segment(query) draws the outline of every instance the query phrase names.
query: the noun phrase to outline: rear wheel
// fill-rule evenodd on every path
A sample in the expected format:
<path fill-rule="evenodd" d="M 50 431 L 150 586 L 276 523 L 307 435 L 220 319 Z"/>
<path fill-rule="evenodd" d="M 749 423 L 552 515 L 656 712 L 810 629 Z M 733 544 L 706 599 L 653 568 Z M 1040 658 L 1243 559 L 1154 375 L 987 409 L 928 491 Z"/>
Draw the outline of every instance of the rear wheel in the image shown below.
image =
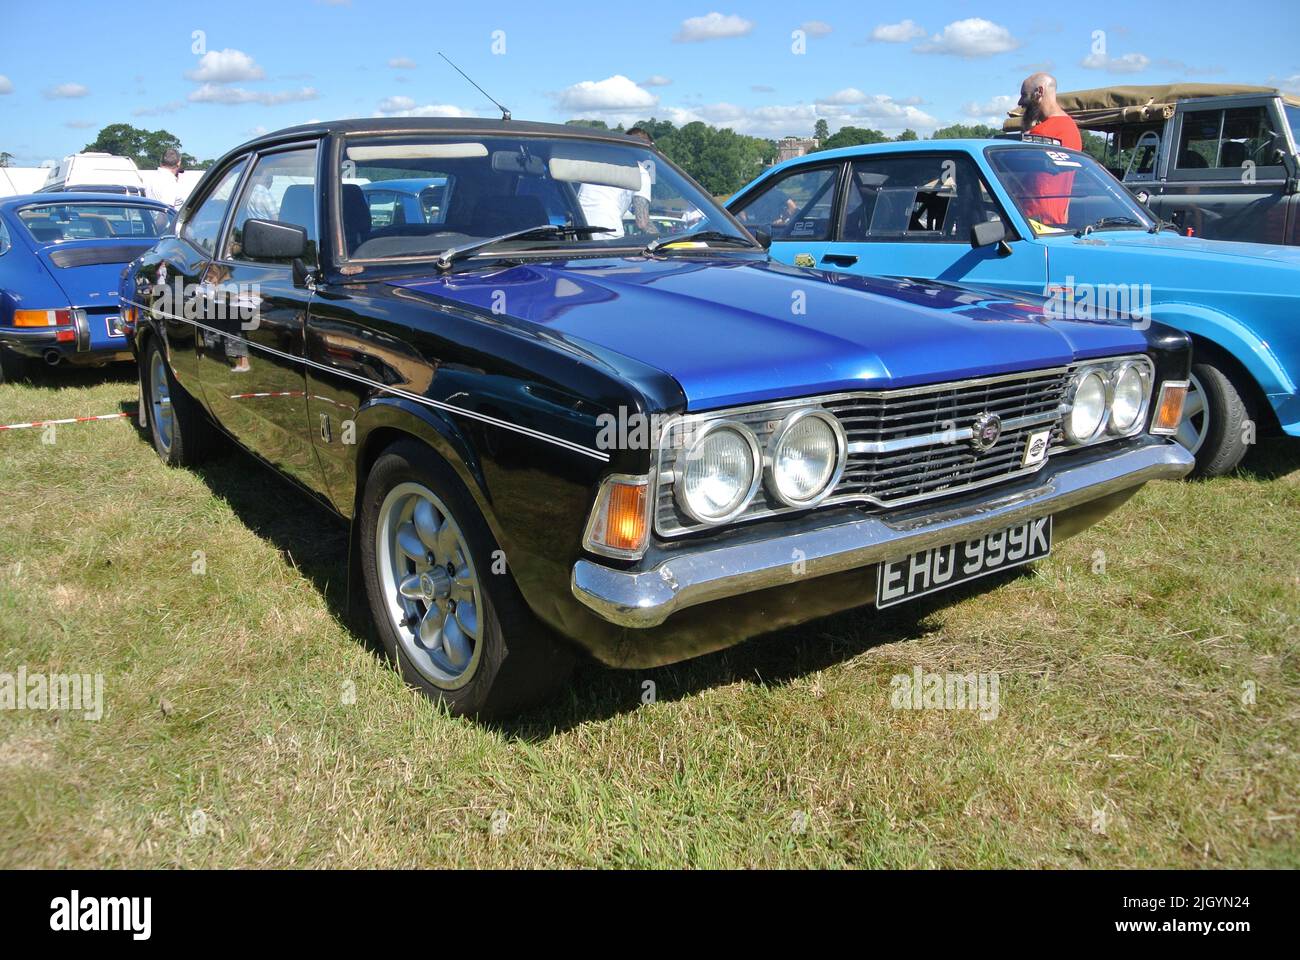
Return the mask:
<path fill-rule="evenodd" d="M 572 668 L 572 656 L 528 610 L 474 501 L 450 467 L 426 447 L 414 441 L 401 441 L 388 448 L 375 463 L 366 481 L 361 512 L 361 556 L 370 609 L 379 637 L 407 681 L 457 714 L 486 717 L 503 716 L 541 701 L 557 689 Z"/>
<path fill-rule="evenodd" d="M 1196 466 L 1191 476 L 1212 477 L 1226 475 L 1237 466 L 1248 451 L 1246 424 L 1253 414 L 1245 398 L 1246 391 L 1239 389 L 1231 374 L 1209 362 L 1195 362 L 1192 366 L 1182 422 L 1176 435 L 1179 442 L 1196 457 Z"/>
<path fill-rule="evenodd" d="M 155 450 L 164 461 L 173 466 L 189 466 L 201 462 L 209 453 L 213 439 L 214 429 L 199 404 L 174 380 L 158 339 L 151 336 L 140 362 L 140 377 L 143 387 L 146 421 Z"/>

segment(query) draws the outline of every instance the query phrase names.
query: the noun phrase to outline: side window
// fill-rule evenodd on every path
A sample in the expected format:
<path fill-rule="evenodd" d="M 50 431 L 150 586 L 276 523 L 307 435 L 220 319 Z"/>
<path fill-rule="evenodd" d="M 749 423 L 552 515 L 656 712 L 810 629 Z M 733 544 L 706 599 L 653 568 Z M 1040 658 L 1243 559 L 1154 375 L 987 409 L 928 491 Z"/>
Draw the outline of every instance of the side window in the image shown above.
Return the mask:
<path fill-rule="evenodd" d="M 219 231 L 233 193 L 246 162 L 241 160 L 222 176 L 215 187 L 183 224 L 180 235 L 210 255 L 214 254 Z"/>
<path fill-rule="evenodd" d="M 244 259 L 241 254 L 241 242 L 243 227 L 249 219 L 271 220 L 303 227 L 307 231 L 308 251 L 303 260 L 310 266 L 315 265 L 317 258 L 317 148 L 313 146 L 264 155 L 258 158 L 246 185 L 234 216 L 225 257 L 237 260 Z"/>
<path fill-rule="evenodd" d="M 6 224 L 0 219 L 0 257 L 8 252 L 11 247 L 11 242 L 9 232 Z"/>
<path fill-rule="evenodd" d="M 737 217 L 745 226 L 769 231 L 773 240 L 800 240 L 821 241 L 830 239 L 836 183 L 841 166 L 835 165 L 791 172 L 769 185 L 737 211 Z"/>
<path fill-rule="evenodd" d="M 852 242 L 915 240 L 969 242 L 970 228 L 978 223 L 1002 219 L 997 203 L 990 194 L 976 165 L 968 157 L 951 154 L 935 156 L 900 156 L 857 160 L 851 167 L 841 239 Z"/>

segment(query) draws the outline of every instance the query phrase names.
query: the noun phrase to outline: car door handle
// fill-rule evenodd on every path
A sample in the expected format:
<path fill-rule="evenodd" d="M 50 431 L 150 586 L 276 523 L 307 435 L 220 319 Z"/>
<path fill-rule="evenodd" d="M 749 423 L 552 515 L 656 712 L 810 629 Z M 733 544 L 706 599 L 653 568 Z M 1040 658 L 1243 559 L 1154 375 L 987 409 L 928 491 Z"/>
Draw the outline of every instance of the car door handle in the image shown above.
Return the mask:
<path fill-rule="evenodd" d="M 839 254 L 828 253 L 821 258 L 821 263 L 843 267 L 847 267 L 856 264 L 859 258 L 855 255 Z"/>

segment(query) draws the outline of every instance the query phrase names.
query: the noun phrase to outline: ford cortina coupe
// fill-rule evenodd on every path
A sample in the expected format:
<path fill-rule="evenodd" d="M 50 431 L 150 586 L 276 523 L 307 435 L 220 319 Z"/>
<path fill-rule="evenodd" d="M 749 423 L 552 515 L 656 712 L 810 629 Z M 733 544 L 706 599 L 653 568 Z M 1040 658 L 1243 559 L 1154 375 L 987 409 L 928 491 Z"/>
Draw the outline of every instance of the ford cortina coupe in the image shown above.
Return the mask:
<path fill-rule="evenodd" d="M 1040 305 L 945 284 L 836 276 L 773 263 L 746 230 L 662 154 L 623 135 L 509 120 L 355 120 L 290 128 L 243 145 L 216 162 L 179 214 L 178 231 L 132 265 L 122 282 L 156 450 L 170 465 L 196 462 L 218 428 L 340 514 L 350 524 L 352 592 L 408 680 L 458 713 L 485 715 L 513 712 L 556 688 L 577 649 L 617 668 L 665 664 L 843 609 L 898 603 L 1046 556 L 1054 543 L 1098 521 L 1150 480 L 1184 476 L 1193 458 L 1169 437 L 1178 424 L 1190 360 L 1186 336 L 1164 326 L 1046 320 Z M 438 218 L 376 225 L 362 186 L 389 180 L 444 181 Z M 635 235 L 622 223 L 587 223 L 583 210 L 624 211 L 649 182 L 653 200 L 683 211 L 681 231 Z"/>
<path fill-rule="evenodd" d="M 1159 320 L 1192 336 L 1194 358 L 1179 439 L 1196 457 L 1198 475 L 1215 476 L 1234 470 L 1259 435 L 1300 436 L 1300 249 L 1290 246 L 1210 240 L 1183 235 L 1147 210 L 1088 154 L 1035 143 L 980 140 L 943 140 L 864 145 L 812 154 L 773 167 L 728 200 L 728 208 L 750 228 L 770 232 L 773 259 L 857 274 L 926 278 L 1046 297 L 1052 314 L 1076 317 L 1118 312 L 1140 322 Z"/>

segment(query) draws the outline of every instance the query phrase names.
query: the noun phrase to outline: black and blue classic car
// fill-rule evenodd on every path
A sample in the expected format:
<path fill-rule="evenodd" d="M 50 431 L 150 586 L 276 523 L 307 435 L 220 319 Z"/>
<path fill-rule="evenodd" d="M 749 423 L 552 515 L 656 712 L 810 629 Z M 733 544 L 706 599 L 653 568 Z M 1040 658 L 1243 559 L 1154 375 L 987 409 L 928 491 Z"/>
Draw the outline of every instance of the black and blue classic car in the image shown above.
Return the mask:
<path fill-rule="evenodd" d="M 352 595 L 406 679 L 459 714 L 503 715 L 553 692 L 581 651 L 615 668 L 661 665 L 851 607 L 896 604 L 1047 556 L 1054 543 L 1099 521 L 1150 480 L 1182 478 L 1194 461 L 1174 440 L 1190 371 L 1187 335 L 1159 324 L 1049 319 L 1039 297 L 976 291 L 948 283 L 822 273 L 772 262 L 763 244 L 650 144 L 618 133 L 506 120 L 374 119 L 311 124 L 264 135 L 219 159 L 180 211 L 176 231 L 127 268 L 122 293 L 154 447 L 169 465 L 194 464 L 221 431 L 336 512 L 350 525 Z M 385 180 L 438 184 L 437 216 L 376 219 L 370 201 Z M 626 216 L 640 200 L 682 212 L 674 221 Z"/>

